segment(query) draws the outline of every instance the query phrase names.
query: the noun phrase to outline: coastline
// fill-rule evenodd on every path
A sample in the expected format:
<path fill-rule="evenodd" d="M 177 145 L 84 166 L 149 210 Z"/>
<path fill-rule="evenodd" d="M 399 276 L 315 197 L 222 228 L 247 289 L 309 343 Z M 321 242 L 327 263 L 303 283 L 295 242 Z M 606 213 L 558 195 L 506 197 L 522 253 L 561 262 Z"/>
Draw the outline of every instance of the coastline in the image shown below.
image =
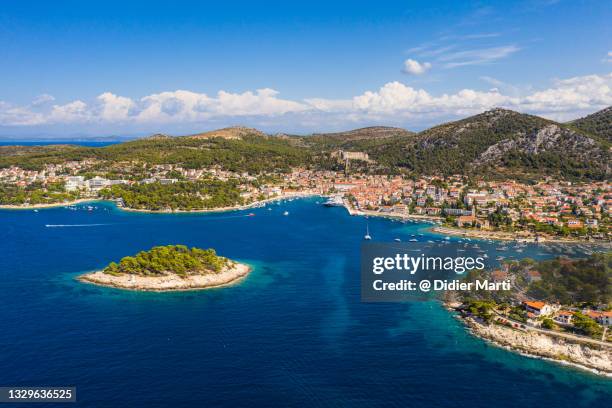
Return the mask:
<path fill-rule="evenodd" d="M 480 239 L 489 239 L 499 241 L 509 241 L 522 240 L 526 242 L 535 242 L 535 236 L 521 236 L 517 234 L 508 232 L 500 231 L 471 230 L 462 228 L 438 226 L 430 228 L 431 231 L 439 234 L 451 236 L 466 237 Z M 590 244 L 605 243 L 608 241 L 593 241 L 555 237 L 553 238 L 547 238 L 540 243 L 571 243 Z"/>
<path fill-rule="evenodd" d="M 27 210 L 40 209 L 53 208 L 81 204 L 89 202 L 101 202 L 106 200 L 101 199 L 91 197 L 93 198 L 83 198 L 75 200 L 57 203 L 39 204 L 15 205 L 4 204 L 0 205 L 0 210 Z"/>
<path fill-rule="evenodd" d="M 509 241 L 522 240 L 526 242 L 535 242 L 535 237 L 531 236 L 516 236 L 518 234 L 501 231 L 496 231 L 474 230 L 452 227 L 446 227 L 437 225 L 428 228 L 429 231 L 442 235 L 447 236 L 466 237 L 484 240 Z M 344 206 L 351 216 L 366 216 L 405 220 L 418 221 L 433 223 L 438 223 L 444 219 L 438 216 L 419 215 L 413 214 L 383 213 L 377 211 L 365 210 L 357 210 L 353 208 L 345 201 Z M 542 243 L 594 244 L 605 243 L 608 241 L 591 241 L 576 239 L 572 239 L 553 237 L 555 238 L 546 238 Z"/>
<path fill-rule="evenodd" d="M 456 316 L 466 325 L 470 334 L 500 348 L 528 357 L 548 360 L 560 364 L 579 368 L 601 376 L 612 378 L 612 351 L 588 346 L 582 343 L 569 341 L 540 333 L 528 332 L 495 324 L 485 325 L 480 323 L 469 317 L 463 318 Z"/>
<path fill-rule="evenodd" d="M 304 198 L 318 196 L 325 196 L 319 193 L 289 193 L 277 197 L 273 197 L 247 204 L 234 206 L 213 208 L 209 209 L 187 210 L 151 210 L 117 206 L 117 208 L 123 211 L 132 212 L 151 213 L 168 214 L 212 213 L 234 211 L 239 211 L 257 207 L 267 203 L 289 199 L 300 198 Z M 74 205 L 87 203 L 100 202 L 114 203 L 116 201 L 99 198 L 85 198 L 66 202 L 45 204 L 23 205 L 0 205 L 0 210 L 28 210 L 54 208 Z"/>
<path fill-rule="evenodd" d="M 219 213 L 245 210 L 258 207 L 272 202 L 299 198 L 318 197 L 325 197 L 325 194 L 308 192 L 296 192 L 252 202 L 248 204 L 206 209 L 188 210 L 154 210 L 115 206 L 120 210 L 128 212 L 159 214 L 194 214 Z M 501 231 L 474 230 L 462 228 L 435 225 L 428 228 L 429 231 L 446 236 L 466 237 L 485 240 L 506 241 L 514 241 L 535 242 L 535 236 L 516 236 L 518 234 Z M 356 210 L 344 199 L 343 206 L 351 216 L 379 217 L 383 218 L 434 223 L 442 222 L 442 217 L 434 216 L 411 214 L 385 213 L 369 210 Z M 113 200 L 92 197 L 59 203 L 27 205 L 0 205 L 0 210 L 23 210 L 46 209 L 96 202 L 117 203 Z M 545 239 L 542 243 L 591 244 L 605 243 L 608 241 L 592 241 L 569 238 L 554 237 Z"/>
<path fill-rule="evenodd" d="M 258 207 L 266 204 L 272 202 L 298 198 L 305 198 L 317 196 L 324 196 L 319 193 L 289 193 L 283 195 L 253 202 L 248 204 L 225 207 L 220 207 L 208 209 L 188 210 L 155 210 L 141 209 L 126 207 L 121 207 L 117 206 L 118 209 L 129 212 L 135 212 L 159 214 L 178 214 L 209 213 L 216 213 L 245 210 Z M 103 200 L 101 201 L 115 202 L 111 200 Z"/>
<path fill-rule="evenodd" d="M 357 210 L 351 207 L 348 203 L 344 202 L 344 206 L 348 212 L 352 216 L 369 216 L 387 218 L 407 220 L 411 220 L 433 222 L 441 221 L 442 217 L 423 215 L 411 214 L 385 213 L 380 212 L 371 210 Z"/>
<path fill-rule="evenodd" d="M 182 291 L 201 290 L 233 285 L 246 277 L 253 269 L 248 265 L 234 262 L 231 267 L 225 269 L 218 273 L 210 273 L 199 275 L 190 275 L 182 277 L 173 273 L 168 273 L 162 276 L 140 276 L 127 274 L 117 275 L 113 275 L 107 274 L 102 271 L 97 271 L 84 274 L 77 277 L 77 281 L 103 286 L 126 290 L 152 292 L 163 292 Z"/>

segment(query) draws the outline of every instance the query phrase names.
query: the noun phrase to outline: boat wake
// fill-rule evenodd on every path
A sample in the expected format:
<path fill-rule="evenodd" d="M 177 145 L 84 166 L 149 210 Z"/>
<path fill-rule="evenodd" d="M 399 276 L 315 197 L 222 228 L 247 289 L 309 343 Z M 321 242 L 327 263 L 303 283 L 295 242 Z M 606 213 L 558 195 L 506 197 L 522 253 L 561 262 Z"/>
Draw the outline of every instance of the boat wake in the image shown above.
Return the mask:
<path fill-rule="evenodd" d="M 92 227 L 110 225 L 108 224 L 45 224 L 45 227 L 50 228 L 55 228 L 74 227 Z"/>

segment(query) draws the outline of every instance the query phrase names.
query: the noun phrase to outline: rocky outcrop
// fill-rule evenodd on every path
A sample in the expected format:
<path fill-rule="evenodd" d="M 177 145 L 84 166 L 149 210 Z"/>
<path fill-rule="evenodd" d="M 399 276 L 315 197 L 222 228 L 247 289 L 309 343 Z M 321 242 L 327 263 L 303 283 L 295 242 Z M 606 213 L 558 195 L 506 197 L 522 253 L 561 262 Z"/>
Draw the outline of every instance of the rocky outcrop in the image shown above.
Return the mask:
<path fill-rule="evenodd" d="M 612 377 L 612 349 L 604 346 L 587 345 L 579 342 L 574 342 L 569 340 L 531 331 L 518 330 L 496 324 L 487 325 L 481 324 L 467 317 L 465 321 L 470 328 L 472 333 L 479 337 L 489 340 L 498 345 L 523 353 L 568 363 L 595 371 Z"/>
<path fill-rule="evenodd" d="M 226 128 L 209 131 L 188 136 L 189 137 L 197 139 L 223 138 L 226 139 L 240 139 L 246 136 L 254 135 L 257 136 L 265 136 L 265 134 L 259 130 L 252 128 L 241 126 L 235 126 Z"/>
<path fill-rule="evenodd" d="M 79 277 L 80 281 L 87 282 L 99 285 L 138 291 L 174 291 L 203 289 L 217 287 L 231 284 L 247 276 L 251 269 L 248 265 L 238 263 L 234 263 L 218 273 L 212 273 L 194 274 L 182 276 L 169 272 L 160 276 L 145 276 L 130 274 L 124 274 L 114 275 L 99 271 L 86 274 Z"/>
<path fill-rule="evenodd" d="M 566 152 L 579 152 L 586 156 L 596 152 L 597 148 L 596 143 L 593 139 L 554 124 L 550 124 L 541 128 L 525 134 L 518 134 L 513 137 L 505 139 L 488 147 L 478 158 L 474 164 L 479 165 L 497 161 L 506 153 L 512 151 L 518 151 L 524 154 L 535 155 L 549 151 L 558 151 L 563 148 Z"/>

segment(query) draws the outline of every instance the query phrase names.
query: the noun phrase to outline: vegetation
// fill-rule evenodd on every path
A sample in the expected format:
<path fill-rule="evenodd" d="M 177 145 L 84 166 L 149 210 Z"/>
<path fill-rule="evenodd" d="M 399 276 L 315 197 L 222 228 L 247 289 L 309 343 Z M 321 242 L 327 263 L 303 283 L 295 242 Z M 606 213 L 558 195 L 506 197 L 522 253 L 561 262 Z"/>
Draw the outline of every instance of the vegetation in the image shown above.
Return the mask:
<path fill-rule="evenodd" d="M 495 306 L 496 306 L 494 302 L 489 301 L 475 300 L 469 300 L 466 304 L 466 309 L 474 316 L 478 317 L 482 319 L 486 322 L 492 321 L 493 317 L 493 310 Z"/>
<path fill-rule="evenodd" d="M 602 328 L 592 319 L 579 312 L 575 312 L 573 316 L 572 321 L 574 328 L 578 330 L 582 334 L 593 337 L 597 338 L 601 338 L 602 334 Z"/>
<path fill-rule="evenodd" d="M 555 123 L 542 118 L 501 109 L 497 109 L 476 116 L 434 127 L 414 135 L 389 132 L 386 138 L 357 139 L 318 135 L 308 139 L 312 147 L 320 149 L 340 148 L 367 152 L 376 163 L 379 172 L 393 174 L 400 170 L 416 174 L 477 174 L 492 178 L 507 177 L 528 177 L 532 175 L 550 174 L 570 179 L 603 179 L 609 176 L 610 168 L 606 165 L 609 161 L 608 143 L 600 138 L 587 136 L 578 128 Z M 557 125 L 559 138 L 545 147 L 533 148 L 535 133 L 550 125 Z M 500 151 L 498 155 L 490 157 L 486 154 L 493 145 Z"/>
<path fill-rule="evenodd" d="M 25 187 L 17 186 L 13 184 L 6 184 L 0 183 L 0 205 L 22 205 L 27 204 L 32 205 L 54 203 L 74 200 L 79 197 L 78 192 L 66 192 L 63 183 L 51 183 L 44 186 L 40 183 L 33 183 Z"/>
<path fill-rule="evenodd" d="M 608 108 L 571 122 L 571 125 L 586 132 L 590 133 L 608 141 L 608 142 L 612 142 L 612 107 L 608 107 Z"/>
<path fill-rule="evenodd" d="M 544 318 L 542 322 L 542 328 L 546 329 L 551 330 L 555 328 L 555 325 L 553 320 L 549 318 Z"/>
<path fill-rule="evenodd" d="M 367 173 L 388 174 L 448 175 L 453 174 L 480 175 L 492 178 L 514 177 L 520 180 L 545 174 L 570 179 L 587 179 L 602 180 L 610 177 L 609 107 L 603 114 L 564 125 L 534 116 L 498 109 L 432 128 L 416 134 L 397 128 L 368 128 L 334 134 L 318 134 L 306 137 L 266 136 L 254 130 L 244 129 L 238 137 L 179 137 L 157 136 L 99 148 L 75 146 L 12 146 L 0 147 L 0 168 L 18 164 L 20 168 L 40 170 L 45 164 L 90 160 L 96 163 L 96 172 L 112 172 L 114 163 L 139 163 L 149 167 L 160 164 L 176 164 L 188 169 L 217 167 L 230 171 L 255 175 L 285 172 L 296 166 L 321 169 L 342 169 L 343 165 L 331 154 L 339 149 L 366 152 L 373 162 L 351 162 L 351 170 Z M 545 128 L 554 129 L 554 134 L 542 136 L 538 132 Z M 138 175 L 143 166 L 131 169 Z"/>
<path fill-rule="evenodd" d="M 227 207 L 243 203 L 238 186 L 239 184 L 237 180 L 222 181 L 214 179 L 192 182 L 181 181 L 170 184 L 162 184 L 158 182 L 147 184 L 121 185 L 115 185 L 110 188 L 101 191 L 101 196 L 106 199 L 121 199 L 126 207 L 137 209 L 158 210 L 192 210 Z"/>
<path fill-rule="evenodd" d="M 288 171 L 291 167 L 308 164 L 311 160 L 311 152 L 289 138 L 272 137 L 255 135 L 247 135 L 240 139 L 227 139 L 219 137 L 202 139 L 191 137 L 152 137 L 98 148 L 74 146 L 56 146 L 17 147 L 13 146 L 0 148 L 0 168 L 15 165 L 28 170 L 41 170 L 45 164 L 56 164 L 68 161 L 82 161 L 88 159 L 101 160 L 108 168 L 114 163 L 134 161 L 150 165 L 165 164 L 180 164 L 186 168 L 199 168 L 217 166 L 229 171 L 257 174 L 267 171 Z"/>
<path fill-rule="evenodd" d="M 167 246 L 157 246 L 148 251 L 143 251 L 134 256 L 128 256 L 121 259 L 118 263 L 112 262 L 103 270 L 106 273 L 115 275 L 122 274 L 133 274 L 145 276 L 156 276 L 163 275 L 168 272 L 174 273 L 181 276 L 185 276 L 191 274 L 201 274 L 207 272 L 216 273 L 220 271 L 228 264 L 229 259 L 217 256 L 214 249 L 209 249 L 189 248 L 183 245 L 169 245 Z"/>
<path fill-rule="evenodd" d="M 609 304 L 612 300 L 612 253 L 598 253 L 584 259 L 571 260 L 563 258 L 541 261 L 535 264 L 533 269 L 539 271 L 542 277 L 541 281 L 534 282 L 529 285 L 527 293 L 532 298 L 564 304 L 588 303 L 593 304 Z"/>

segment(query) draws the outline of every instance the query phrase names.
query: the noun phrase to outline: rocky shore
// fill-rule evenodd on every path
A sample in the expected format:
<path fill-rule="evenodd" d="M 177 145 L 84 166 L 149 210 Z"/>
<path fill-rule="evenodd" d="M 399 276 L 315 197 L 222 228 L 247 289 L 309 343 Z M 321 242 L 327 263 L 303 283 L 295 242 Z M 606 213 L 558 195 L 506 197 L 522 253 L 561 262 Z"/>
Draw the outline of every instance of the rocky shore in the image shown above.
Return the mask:
<path fill-rule="evenodd" d="M 496 324 L 484 325 L 468 317 L 463 320 L 470 329 L 471 333 L 478 337 L 488 340 L 497 345 L 525 355 L 543 358 L 589 370 L 597 374 L 612 377 L 612 347 L 590 345 L 531 331 L 518 330 Z"/>
<path fill-rule="evenodd" d="M 191 274 L 183 277 L 173 273 L 167 273 L 162 276 L 145 276 L 130 274 L 113 275 L 100 271 L 85 274 L 78 277 L 79 281 L 105 286 L 138 291 L 177 291 L 205 289 L 233 284 L 247 276 L 252 269 L 247 265 L 234 262 L 224 269 L 217 273 L 208 272 L 204 274 Z"/>
<path fill-rule="evenodd" d="M 52 208 L 66 206 L 70 206 L 79 204 L 88 203 L 99 201 L 103 201 L 96 198 L 84 198 L 76 200 L 59 202 L 50 203 L 32 204 L 14 205 L 6 204 L 0 204 L 0 210 L 26 210 L 39 209 Z"/>

